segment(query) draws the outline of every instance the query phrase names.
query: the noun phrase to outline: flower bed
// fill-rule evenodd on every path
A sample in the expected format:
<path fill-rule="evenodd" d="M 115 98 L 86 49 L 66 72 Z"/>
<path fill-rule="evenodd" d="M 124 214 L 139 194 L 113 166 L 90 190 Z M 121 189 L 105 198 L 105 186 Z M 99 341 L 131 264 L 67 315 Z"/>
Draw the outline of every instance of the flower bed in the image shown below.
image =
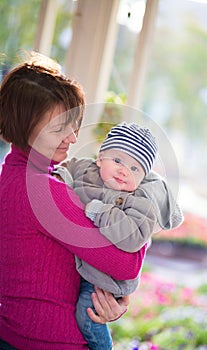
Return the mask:
<path fill-rule="evenodd" d="M 141 279 L 140 286 L 136 292 L 131 295 L 129 310 L 125 316 L 110 325 L 115 345 L 114 350 L 134 349 L 145 350 L 178 350 L 176 349 L 189 350 L 195 349 L 203 350 L 207 350 L 207 285 L 203 285 L 199 290 L 184 287 L 174 283 L 167 283 L 154 277 L 152 273 L 148 272 L 143 272 Z"/>
<path fill-rule="evenodd" d="M 197 216 L 191 213 L 184 213 L 184 220 L 183 224 L 179 227 L 175 229 L 171 230 L 162 231 L 154 236 L 155 239 L 158 239 L 167 240 L 185 243 L 190 244 L 201 245 L 201 246 L 205 245 L 207 248 L 207 218 Z"/>

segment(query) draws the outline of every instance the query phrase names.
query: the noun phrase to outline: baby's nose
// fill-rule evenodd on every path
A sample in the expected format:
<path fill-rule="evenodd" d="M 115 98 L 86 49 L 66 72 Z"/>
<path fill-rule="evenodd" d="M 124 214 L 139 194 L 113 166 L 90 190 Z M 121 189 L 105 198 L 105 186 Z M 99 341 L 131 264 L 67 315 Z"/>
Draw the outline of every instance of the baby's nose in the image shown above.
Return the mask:
<path fill-rule="evenodd" d="M 121 164 L 120 165 L 118 169 L 119 173 L 125 175 L 126 176 L 128 172 L 127 167 L 125 165 Z"/>

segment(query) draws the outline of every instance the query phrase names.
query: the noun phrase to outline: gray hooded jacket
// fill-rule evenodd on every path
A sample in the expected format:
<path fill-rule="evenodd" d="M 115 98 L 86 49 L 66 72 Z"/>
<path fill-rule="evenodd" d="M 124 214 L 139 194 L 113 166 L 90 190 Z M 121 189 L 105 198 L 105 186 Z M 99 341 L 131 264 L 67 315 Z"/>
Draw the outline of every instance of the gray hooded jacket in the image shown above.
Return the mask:
<path fill-rule="evenodd" d="M 172 194 L 167 184 L 161 176 L 154 172 L 149 173 L 135 191 L 131 192 L 118 191 L 106 188 L 100 176 L 99 170 L 94 159 L 86 158 L 81 159 L 73 158 L 65 163 L 63 167 L 58 167 L 57 171 L 68 184 L 74 188 L 74 190 L 84 204 L 90 203 L 87 207 L 86 214 L 100 230 L 100 231 L 106 238 L 120 249 L 129 252 L 134 252 L 139 250 L 142 246 L 148 242 L 153 233 L 157 232 L 162 229 L 171 229 L 180 225 L 183 220 L 182 212 Z M 115 280 L 76 257 L 76 263 L 77 269 L 81 276 L 88 281 L 97 286 L 112 293 L 117 297 L 131 294 L 137 287 L 139 279 L 123 281 L 119 281 Z"/>

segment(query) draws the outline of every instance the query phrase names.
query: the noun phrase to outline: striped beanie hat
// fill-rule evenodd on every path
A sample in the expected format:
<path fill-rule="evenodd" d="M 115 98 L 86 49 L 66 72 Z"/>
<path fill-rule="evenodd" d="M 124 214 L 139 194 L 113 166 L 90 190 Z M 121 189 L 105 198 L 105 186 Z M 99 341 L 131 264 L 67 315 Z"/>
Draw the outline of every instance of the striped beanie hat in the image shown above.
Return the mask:
<path fill-rule="evenodd" d="M 155 139 L 148 128 L 140 127 L 134 123 L 128 123 L 124 122 L 111 128 L 100 148 L 100 152 L 110 149 L 116 149 L 122 151 L 126 153 L 140 163 L 144 170 L 146 175 L 149 173 L 153 165 L 157 151 L 157 147 Z"/>

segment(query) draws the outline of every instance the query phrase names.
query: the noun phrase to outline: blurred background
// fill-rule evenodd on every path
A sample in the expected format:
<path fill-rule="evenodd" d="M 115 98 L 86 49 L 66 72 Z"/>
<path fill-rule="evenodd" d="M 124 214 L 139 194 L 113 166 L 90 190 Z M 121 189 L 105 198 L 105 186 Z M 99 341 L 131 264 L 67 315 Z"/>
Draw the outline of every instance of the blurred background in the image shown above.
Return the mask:
<path fill-rule="evenodd" d="M 206 273 L 207 261 L 207 118 L 207 1 L 203 0 L 77 0 L 0 0 L 0 79 L 19 61 L 23 50 L 36 50 L 57 60 L 63 66 L 63 72 L 72 76 L 81 82 L 86 92 L 86 101 L 88 106 L 83 127 L 86 137 L 80 139 L 76 153 L 88 156 L 94 155 L 99 142 L 111 125 L 123 120 L 148 123 L 161 131 L 163 142 L 160 147 L 168 178 L 176 180 L 176 195 L 185 215 L 185 221 L 178 229 L 160 233 L 154 240 L 144 267 L 144 286 L 139 288 L 146 288 L 149 275 L 150 268 L 154 276 L 163 277 L 163 283 L 176 282 L 176 289 L 182 281 L 190 293 L 201 288 L 203 301 L 196 301 L 196 307 L 192 298 L 184 299 L 180 296 L 181 306 L 186 305 L 207 311 L 207 277 Z M 163 345 L 163 338 L 153 340 L 153 336 L 162 333 L 164 327 L 162 322 L 153 316 L 160 328 L 156 332 L 155 325 L 150 324 L 145 333 L 138 326 L 123 333 L 128 328 L 120 323 L 134 317 L 137 321 L 141 306 L 137 307 L 137 314 L 122 319 L 115 327 L 114 332 L 122 334 L 117 338 L 117 347 L 129 349 L 149 349 L 207 349 L 206 327 L 198 339 L 193 334 L 202 329 L 201 325 L 187 325 L 191 330 L 191 339 L 181 347 L 171 339 L 169 333 L 163 335 L 169 341 Z M 0 165 L 4 157 L 10 146 L 0 140 Z M 172 289 L 172 296 L 181 292 L 169 285 L 164 291 Z M 177 323 L 182 339 L 187 338 L 181 325 Z M 193 308 L 186 317 L 191 320 L 195 311 Z M 122 338 L 132 339 L 126 343 L 121 343 Z M 165 303 L 163 309 L 174 307 Z M 154 301 L 157 306 L 161 303 L 159 298 Z M 84 142 L 88 140 L 86 148 Z M 163 298 L 167 298 L 167 291 Z M 149 309 L 155 307 L 150 304 Z M 143 323 L 143 319 L 138 320 Z"/>
<path fill-rule="evenodd" d="M 181 183 L 179 196 L 183 209 L 207 217 L 207 155 L 207 119 L 206 115 L 207 99 L 207 20 L 207 1 L 172 0 L 123 0 L 107 1 L 83 0 L 78 1 L 66 0 L 32 0 L 28 1 L 18 0 L 1 0 L 0 5 L 1 20 L 0 25 L 0 79 L 19 59 L 22 49 L 30 50 L 35 49 L 56 59 L 63 67 L 65 73 L 72 75 L 82 83 L 86 92 L 86 103 L 101 103 L 106 102 L 122 104 L 141 110 L 146 114 L 165 131 L 175 151 L 178 163 Z M 104 119 L 102 115 L 102 122 L 117 121 L 123 119 L 121 115 L 113 117 L 113 111 L 107 111 Z M 0 160 L 2 160 L 7 147 L 1 142 Z M 100 117 L 96 113 L 93 122 L 98 123 Z"/>

